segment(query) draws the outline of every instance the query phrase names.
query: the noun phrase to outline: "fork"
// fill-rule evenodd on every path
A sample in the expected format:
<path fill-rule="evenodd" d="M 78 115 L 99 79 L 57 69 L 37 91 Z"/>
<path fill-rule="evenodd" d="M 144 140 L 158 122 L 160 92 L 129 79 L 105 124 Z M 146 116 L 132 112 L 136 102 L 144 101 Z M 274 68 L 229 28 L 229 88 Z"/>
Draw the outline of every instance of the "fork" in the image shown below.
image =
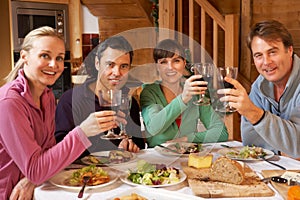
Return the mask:
<path fill-rule="evenodd" d="M 89 176 L 83 176 L 83 185 L 78 195 L 78 198 L 82 198 L 83 196 L 84 190 L 87 183 L 89 181 L 91 177 Z"/>
<path fill-rule="evenodd" d="M 286 170 L 286 168 L 278 164 L 274 163 L 270 161 L 265 158 L 265 155 L 260 155 L 259 157 L 263 160 L 271 164 L 280 168 L 284 170 Z"/>

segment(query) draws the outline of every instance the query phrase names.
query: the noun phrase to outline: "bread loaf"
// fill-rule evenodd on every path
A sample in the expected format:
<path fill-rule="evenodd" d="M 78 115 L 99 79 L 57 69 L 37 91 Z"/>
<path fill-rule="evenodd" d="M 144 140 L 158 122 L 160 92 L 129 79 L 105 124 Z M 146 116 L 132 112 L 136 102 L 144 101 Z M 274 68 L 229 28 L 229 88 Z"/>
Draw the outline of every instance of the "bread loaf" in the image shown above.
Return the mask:
<path fill-rule="evenodd" d="M 213 163 L 211 169 L 209 178 L 213 181 L 217 181 L 235 184 L 241 184 L 244 180 L 244 176 L 245 178 L 243 167 L 237 161 L 229 159 L 230 158 L 224 157 L 220 157 Z"/>
<path fill-rule="evenodd" d="M 212 163 L 213 157 L 212 153 L 207 155 L 201 156 L 200 155 L 196 153 L 191 153 L 193 154 L 189 154 L 188 162 L 188 166 L 190 167 L 194 167 L 198 169 L 203 168 L 210 168 Z"/>

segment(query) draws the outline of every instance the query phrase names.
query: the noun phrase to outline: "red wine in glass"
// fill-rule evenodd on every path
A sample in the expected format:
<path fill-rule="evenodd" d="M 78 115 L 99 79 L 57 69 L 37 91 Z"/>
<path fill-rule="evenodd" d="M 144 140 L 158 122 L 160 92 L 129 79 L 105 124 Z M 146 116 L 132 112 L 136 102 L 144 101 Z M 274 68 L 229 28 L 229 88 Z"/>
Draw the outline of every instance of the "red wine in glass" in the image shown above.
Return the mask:
<path fill-rule="evenodd" d="M 193 80 L 195 81 L 205 81 L 203 77 L 201 78 Z M 205 84 L 201 85 L 201 86 L 205 86 L 203 85 Z"/>
<path fill-rule="evenodd" d="M 225 81 L 223 81 L 224 85 L 224 88 L 234 88 L 234 86 L 232 84 Z"/>
<path fill-rule="evenodd" d="M 108 105 L 103 104 L 105 105 L 100 105 L 100 110 L 111 110 L 117 112 L 119 110 L 120 106 L 118 105 L 112 106 L 114 105 L 106 104 Z"/>
<path fill-rule="evenodd" d="M 116 114 L 119 110 L 121 103 L 122 90 L 106 90 L 108 91 L 102 90 L 104 91 L 99 91 L 99 96 L 98 94 L 99 101 L 99 105 L 101 110 L 112 110 L 116 112 Z M 102 139 L 119 139 L 119 135 L 115 134 L 113 129 L 110 129 L 106 135 L 101 136 Z"/>
<path fill-rule="evenodd" d="M 131 95 L 127 94 L 122 94 L 121 102 L 120 107 L 120 111 L 121 111 L 125 114 L 125 118 L 127 118 L 129 116 L 132 100 L 132 99 Z M 123 136 L 125 138 L 131 138 L 131 136 L 129 136 L 126 132 L 126 125 L 121 123 L 120 126 L 121 130 L 119 135 Z"/>
<path fill-rule="evenodd" d="M 235 67 L 220 67 L 219 70 L 219 74 L 220 72 L 222 83 L 223 81 L 224 88 L 231 89 L 229 88 L 234 88 L 234 86 L 228 82 L 225 81 L 224 78 L 227 77 L 234 79 L 238 78 L 237 77 L 238 69 Z M 230 106 L 229 107 L 229 102 L 225 102 L 225 104 L 224 108 L 220 109 L 218 109 L 222 112 L 231 113 L 236 111 L 236 109 Z"/>
<path fill-rule="evenodd" d="M 202 78 L 194 80 L 197 81 L 205 81 L 209 82 L 212 77 L 212 73 L 213 65 L 212 65 L 209 63 L 196 63 L 192 66 L 191 70 L 192 69 L 195 75 L 200 74 L 202 75 Z M 210 98 L 206 97 L 205 94 L 201 94 L 198 99 L 198 100 L 192 102 L 196 105 L 209 105 L 210 103 Z M 201 86 L 208 86 L 206 85 L 198 85 Z"/>

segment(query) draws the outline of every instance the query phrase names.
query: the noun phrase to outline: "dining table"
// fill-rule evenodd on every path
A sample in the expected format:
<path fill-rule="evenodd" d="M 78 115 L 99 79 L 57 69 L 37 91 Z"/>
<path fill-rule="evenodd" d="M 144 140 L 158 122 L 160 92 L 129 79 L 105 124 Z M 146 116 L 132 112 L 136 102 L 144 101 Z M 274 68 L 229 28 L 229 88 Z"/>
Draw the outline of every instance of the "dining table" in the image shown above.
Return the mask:
<path fill-rule="evenodd" d="M 270 182 L 266 184 L 274 191 L 274 196 L 258 197 L 218 198 L 206 198 L 195 196 L 186 179 L 178 184 L 172 185 L 168 187 L 161 187 L 155 188 L 144 186 L 138 186 L 128 183 L 120 178 L 125 173 L 130 169 L 134 169 L 136 167 L 138 160 L 144 160 L 150 163 L 154 163 L 163 164 L 181 169 L 182 167 L 182 163 L 188 163 L 188 156 L 171 156 L 163 154 L 155 148 L 146 148 L 135 154 L 135 159 L 130 162 L 118 165 L 109 166 L 104 168 L 110 169 L 117 174 L 117 178 L 110 184 L 103 187 L 93 188 L 86 188 L 82 198 L 80 199 L 91 200 L 113 200 L 116 196 L 124 194 L 128 191 L 142 191 L 153 194 L 153 198 L 151 200 L 163 198 L 155 198 L 155 193 L 159 194 L 170 195 L 165 199 L 212 199 L 225 200 L 229 199 L 252 200 L 285 200 L 286 196 L 281 195 L 273 186 Z M 79 199 L 78 196 L 79 189 L 60 187 L 54 184 L 50 181 L 48 181 L 38 186 L 37 186 L 34 192 L 34 200 L 54 200 L 52 199 L 60 200 Z M 286 156 L 274 155 L 270 160 L 275 163 L 286 168 L 286 170 L 300 170 L 300 161 Z M 276 166 L 271 164 L 263 160 L 251 162 L 246 162 L 246 164 L 256 173 L 259 178 L 263 178 L 262 171 L 265 170 L 281 170 Z M 209 148 L 209 153 L 213 154 L 214 160 L 220 156 L 218 149 L 227 148 L 223 146 L 236 147 L 241 147 L 242 143 L 239 141 L 228 141 L 224 142 L 212 143 L 208 144 Z M 75 169 L 82 166 L 76 162 L 64 169 L 64 171 Z"/>

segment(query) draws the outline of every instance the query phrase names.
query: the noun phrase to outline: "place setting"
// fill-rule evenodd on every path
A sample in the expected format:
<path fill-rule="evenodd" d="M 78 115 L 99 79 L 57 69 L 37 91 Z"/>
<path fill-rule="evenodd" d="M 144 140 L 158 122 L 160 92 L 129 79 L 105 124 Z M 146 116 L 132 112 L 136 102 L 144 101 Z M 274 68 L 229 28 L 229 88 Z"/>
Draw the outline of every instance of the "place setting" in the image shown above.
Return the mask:
<path fill-rule="evenodd" d="M 120 176 L 125 172 L 121 169 L 125 167 L 126 169 L 131 166 L 126 164 L 128 164 L 137 162 L 137 154 L 121 149 L 115 149 L 117 150 L 95 152 L 78 160 L 48 180 L 50 184 L 60 189 L 76 193 L 78 192 L 78 198 L 82 197 L 84 191 L 104 191 L 110 188 L 114 188 L 119 186 L 121 181 L 118 181 Z"/>
<path fill-rule="evenodd" d="M 167 142 L 169 143 L 165 143 L 155 146 L 154 149 L 159 153 L 166 156 L 178 156 L 187 157 L 192 153 L 204 153 L 210 151 L 211 145 L 209 144 L 196 143 L 182 142 Z"/>

